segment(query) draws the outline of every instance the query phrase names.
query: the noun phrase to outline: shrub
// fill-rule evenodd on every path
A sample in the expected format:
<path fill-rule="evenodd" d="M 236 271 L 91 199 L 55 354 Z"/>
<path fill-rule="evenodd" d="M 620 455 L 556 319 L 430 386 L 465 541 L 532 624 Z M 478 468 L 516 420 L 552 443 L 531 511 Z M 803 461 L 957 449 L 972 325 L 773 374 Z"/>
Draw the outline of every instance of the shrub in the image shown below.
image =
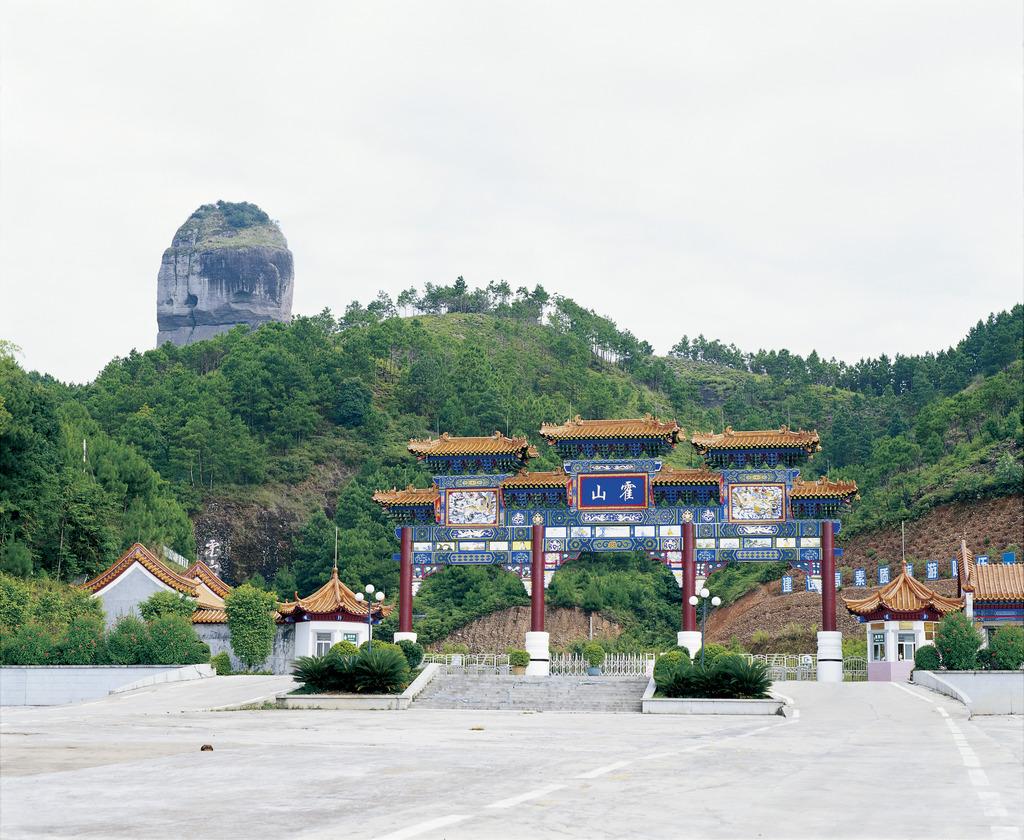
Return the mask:
<path fill-rule="evenodd" d="M 7 543 L 0 548 L 0 571 L 16 577 L 23 578 L 30 576 L 33 569 L 33 563 L 31 550 L 25 544 L 15 540 Z"/>
<path fill-rule="evenodd" d="M 15 631 L 26 621 L 30 618 L 33 608 L 33 591 L 28 583 L 9 575 L 0 573 L 0 629 L 9 632 Z"/>
<path fill-rule="evenodd" d="M 391 694 L 403 691 L 409 681 L 409 670 L 408 663 L 400 649 L 379 648 L 375 646 L 373 650 L 361 653 L 354 663 L 354 677 L 356 692 L 363 693 Z"/>
<path fill-rule="evenodd" d="M 210 650 L 208 645 L 200 640 L 190 622 L 178 615 L 163 615 L 149 624 L 148 664 L 175 664 L 180 665 L 210 662 Z"/>
<path fill-rule="evenodd" d="M 998 667 L 995 663 L 995 659 L 994 652 L 989 648 L 982 648 L 976 653 L 975 667 L 980 670 L 991 670 Z"/>
<path fill-rule="evenodd" d="M 195 600 L 184 595 L 166 591 L 157 591 L 139 605 L 139 610 L 143 618 L 147 621 L 152 621 L 164 615 L 177 615 L 186 619 L 190 619 L 195 609 Z"/>
<path fill-rule="evenodd" d="M 150 643 L 148 626 L 139 618 L 130 614 L 121 617 L 107 638 L 107 646 L 109 659 L 113 664 L 124 665 L 131 665 L 144 663 L 148 659 Z"/>
<path fill-rule="evenodd" d="M 343 640 L 333 645 L 330 650 L 328 655 L 355 655 L 359 653 L 359 647 L 352 642 Z"/>
<path fill-rule="evenodd" d="M 603 664 L 605 656 L 604 648 L 597 642 L 592 641 L 584 645 L 582 653 L 588 664 L 592 668 L 598 668 Z"/>
<path fill-rule="evenodd" d="M 509 663 L 511 667 L 528 667 L 530 660 L 528 650 L 510 648 L 506 651 L 509 657 Z"/>
<path fill-rule="evenodd" d="M 305 656 L 295 660 L 292 672 L 296 680 L 317 691 L 323 691 L 327 681 L 327 673 L 329 666 L 327 657 Z"/>
<path fill-rule="evenodd" d="M 936 671 L 940 669 L 941 665 L 940 653 L 933 643 L 918 648 L 915 653 L 914 660 L 916 670 L 917 669 L 928 671 Z"/>
<path fill-rule="evenodd" d="M 993 654 L 994 666 L 999 669 L 1006 670 L 1016 670 L 1021 668 L 1024 663 L 1024 628 L 1017 626 L 1004 626 L 995 633 L 990 644 L 990 648 Z"/>
<path fill-rule="evenodd" d="M 424 657 L 424 649 L 421 645 L 411 640 L 405 639 L 397 643 L 405 656 L 410 669 L 414 670 L 419 666 Z"/>
<path fill-rule="evenodd" d="M 243 584 L 230 592 L 225 600 L 232 649 L 240 661 L 250 670 L 260 665 L 272 652 L 276 629 L 274 618 L 277 603 L 274 594 Z"/>
<path fill-rule="evenodd" d="M 653 674 L 654 679 L 659 689 L 663 689 L 672 675 L 679 667 L 690 665 L 690 659 L 687 649 L 681 647 L 677 647 L 662 654 L 656 659 Z"/>
<path fill-rule="evenodd" d="M 682 664 L 672 672 L 662 691 L 665 696 L 710 699 L 762 699 L 769 696 L 768 691 L 771 685 L 766 666 L 759 662 L 748 662 L 741 657 L 721 657 L 712 665 L 703 666 Z"/>
<path fill-rule="evenodd" d="M 95 665 L 107 664 L 108 659 L 104 621 L 92 616 L 79 616 L 71 621 L 58 644 L 57 660 L 63 665 Z"/>
<path fill-rule="evenodd" d="M 226 651 L 222 651 L 211 657 L 210 662 L 214 669 L 217 675 L 232 675 L 232 669 L 230 656 Z"/>
<path fill-rule="evenodd" d="M 381 640 L 372 640 L 372 650 L 375 651 L 379 649 L 384 650 L 391 650 L 400 653 L 404 656 L 404 653 L 399 645 L 394 643 Z M 362 654 L 366 653 L 371 647 L 371 642 L 368 640 L 362 643 L 358 648 L 358 652 Z"/>
<path fill-rule="evenodd" d="M 293 671 L 293 676 L 314 692 L 351 692 L 355 690 L 355 676 L 354 669 L 359 657 L 345 654 L 334 654 L 333 649 L 328 655 L 320 657 L 313 656 L 297 658 Z"/>
<path fill-rule="evenodd" d="M 735 654 L 724 646 L 713 643 L 708 643 L 703 646 L 704 662 L 705 666 L 709 666 L 721 659 L 734 656 Z M 701 660 L 701 651 L 697 651 L 692 660 L 698 664 Z"/>
<path fill-rule="evenodd" d="M 56 638 L 48 628 L 38 622 L 29 622 L 22 625 L 15 633 L 5 636 L 0 647 L 0 658 L 5 665 L 38 665 L 57 664 Z"/>
<path fill-rule="evenodd" d="M 982 640 L 980 635 L 969 618 L 960 611 L 945 616 L 939 624 L 935 640 L 935 645 L 939 651 L 942 663 L 948 670 L 970 670 L 976 666 L 976 656 Z"/>
<path fill-rule="evenodd" d="M 442 646 L 442 654 L 469 654 L 469 649 L 468 645 L 461 643 L 444 642 Z"/>
<path fill-rule="evenodd" d="M 351 655 L 328 656 L 328 667 L 325 675 L 324 690 L 350 693 L 356 690 L 355 679 L 355 666 L 360 657 Z"/>

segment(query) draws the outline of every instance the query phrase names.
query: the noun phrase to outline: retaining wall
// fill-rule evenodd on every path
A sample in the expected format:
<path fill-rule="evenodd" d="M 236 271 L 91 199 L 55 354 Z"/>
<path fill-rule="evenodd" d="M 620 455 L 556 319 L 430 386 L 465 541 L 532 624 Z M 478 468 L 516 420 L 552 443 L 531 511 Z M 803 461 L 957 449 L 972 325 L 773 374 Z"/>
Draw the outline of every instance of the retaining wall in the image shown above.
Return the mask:
<path fill-rule="evenodd" d="M 197 679 L 215 676 L 212 667 L 206 663 L 202 665 L 171 666 L 6 666 L 0 669 L 0 706 L 43 706 L 75 703 L 101 698 L 109 694 L 157 683 Z"/>
<path fill-rule="evenodd" d="M 935 672 L 916 669 L 911 677 L 914 683 L 954 698 L 963 703 L 972 715 L 1024 714 L 1024 671 L 943 671 Z"/>

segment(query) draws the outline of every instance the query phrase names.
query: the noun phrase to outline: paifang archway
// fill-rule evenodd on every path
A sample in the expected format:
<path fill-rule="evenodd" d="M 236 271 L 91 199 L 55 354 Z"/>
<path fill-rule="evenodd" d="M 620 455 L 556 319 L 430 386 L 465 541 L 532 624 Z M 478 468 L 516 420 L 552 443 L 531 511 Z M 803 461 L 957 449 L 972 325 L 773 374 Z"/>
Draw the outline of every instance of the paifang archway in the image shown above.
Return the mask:
<path fill-rule="evenodd" d="M 829 585 L 821 586 L 822 620 L 818 643 L 819 680 L 842 681 L 841 635 L 835 630 L 835 534 L 840 529 L 839 514 L 857 495 L 856 483 L 823 478 L 810 483 L 800 479 L 798 465 L 821 449 L 818 432 L 788 429 L 694 434 L 689 440 L 706 464 L 697 470 L 665 467 L 662 460 L 679 442 L 683 431 L 677 423 L 648 416 L 639 419 L 584 420 L 577 417 L 559 425 L 543 424 L 539 433 L 562 457 L 562 470 L 528 472 L 527 462 L 539 454 L 524 436 L 454 437 L 446 433 L 437 438 L 409 441 L 408 448 L 435 473 L 431 487 L 377 491 L 372 497 L 395 518 L 400 550 L 399 632 L 395 637 L 416 639 L 412 627 L 412 598 L 419 581 L 446 564 L 499 564 L 521 576 L 531 594 L 531 629 L 525 641 L 532 660 L 527 673 L 548 673 L 549 646 L 544 627 L 544 585 L 563 563 L 587 551 L 641 551 L 669 566 L 683 590 L 679 644 L 694 652 L 700 644 L 695 608 L 688 604 L 699 580 L 730 563 L 782 561 Z"/>

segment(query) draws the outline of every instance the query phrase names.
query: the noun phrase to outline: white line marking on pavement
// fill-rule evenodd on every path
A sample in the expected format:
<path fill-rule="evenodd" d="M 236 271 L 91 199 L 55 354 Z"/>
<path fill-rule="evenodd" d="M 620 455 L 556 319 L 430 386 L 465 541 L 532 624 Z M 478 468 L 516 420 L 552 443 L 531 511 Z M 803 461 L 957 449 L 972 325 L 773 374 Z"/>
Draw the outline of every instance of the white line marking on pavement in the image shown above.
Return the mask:
<path fill-rule="evenodd" d="M 624 760 L 607 765 L 579 774 L 574 778 L 581 779 L 591 779 L 612 771 L 627 766 L 633 762 L 629 760 Z"/>
<path fill-rule="evenodd" d="M 889 684 L 917 699 L 918 699 L 933 705 L 936 705 L 935 701 L 930 698 L 921 695 L 916 692 L 911 690 L 908 688 L 897 683 L 894 682 Z"/>
<path fill-rule="evenodd" d="M 660 752 L 658 753 L 654 753 L 644 756 L 642 760 L 657 760 L 663 758 L 669 757 L 675 754 L 674 752 Z"/>
<path fill-rule="evenodd" d="M 470 815 L 448 815 L 411 826 L 381 837 L 377 840 L 404 840 L 424 833 L 434 829 L 455 824 L 468 819 Z"/>
<path fill-rule="evenodd" d="M 993 840 L 1018 840 L 1020 837 L 1020 829 L 1016 826 L 991 826 L 991 833 Z"/>
<path fill-rule="evenodd" d="M 985 787 L 989 786 L 989 781 L 987 775 L 983 769 L 969 769 L 968 772 L 971 782 L 976 787 Z"/>
<path fill-rule="evenodd" d="M 560 784 L 554 784 L 489 804 L 486 808 L 508 808 L 526 801 L 543 796 L 566 787 L 566 785 Z"/>
<path fill-rule="evenodd" d="M 949 716 L 948 712 L 943 708 L 938 706 L 938 710 L 941 716 L 948 718 Z"/>

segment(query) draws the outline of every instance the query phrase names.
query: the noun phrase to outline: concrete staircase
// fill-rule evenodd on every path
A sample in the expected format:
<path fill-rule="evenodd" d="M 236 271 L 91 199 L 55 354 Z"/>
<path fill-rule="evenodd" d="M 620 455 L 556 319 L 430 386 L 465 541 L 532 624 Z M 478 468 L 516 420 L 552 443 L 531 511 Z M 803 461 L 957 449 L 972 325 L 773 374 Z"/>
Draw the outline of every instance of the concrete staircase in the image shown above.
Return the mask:
<path fill-rule="evenodd" d="M 641 711 L 641 699 L 648 682 L 647 678 L 602 676 L 560 676 L 538 677 L 493 675 L 451 675 L 439 674 L 413 702 L 414 708 L 449 709 L 514 710 L 624 713 Z"/>

